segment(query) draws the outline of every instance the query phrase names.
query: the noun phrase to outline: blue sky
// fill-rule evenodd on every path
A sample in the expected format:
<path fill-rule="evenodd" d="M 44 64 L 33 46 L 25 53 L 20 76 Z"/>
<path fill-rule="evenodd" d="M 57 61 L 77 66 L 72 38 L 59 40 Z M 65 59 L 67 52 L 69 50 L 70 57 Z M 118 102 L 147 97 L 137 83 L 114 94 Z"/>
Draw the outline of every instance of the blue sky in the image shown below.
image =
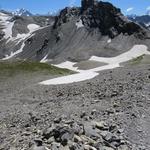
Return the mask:
<path fill-rule="evenodd" d="M 20 8 L 24 8 L 31 11 L 33 13 L 45 14 L 46 13 L 52 11 L 56 11 L 65 7 L 66 6 L 74 5 L 79 6 L 80 6 L 80 0 L 0 0 L 0 7 L 3 9 L 10 10 L 14 10 Z M 105 0 L 103 1 L 108 1 L 112 3 L 116 6 L 120 8 L 124 14 L 136 14 L 140 15 L 145 14 L 147 10 L 145 9 L 149 8 L 150 11 L 150 0 Z"/>

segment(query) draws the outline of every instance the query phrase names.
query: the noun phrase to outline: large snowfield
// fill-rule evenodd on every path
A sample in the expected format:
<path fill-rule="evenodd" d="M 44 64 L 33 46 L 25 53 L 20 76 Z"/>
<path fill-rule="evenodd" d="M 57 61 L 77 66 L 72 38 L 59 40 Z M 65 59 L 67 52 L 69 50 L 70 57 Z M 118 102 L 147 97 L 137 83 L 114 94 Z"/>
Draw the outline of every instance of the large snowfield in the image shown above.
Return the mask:
<path fill-rule="evenodd" d="M 121 63 L 126 62 L 133 59 L 145 54 L 146 55 L 150 55 L 150 52 L 148 51 L 148 47 L 144 45 L 136 45 L 128 51 L 122 54 L 115 57 L 109 58 L 93 56 L 88 60 L 93 60 L 99 62 L 107 63 L 107 65 L 106 65 L 91 69 L 84 71 L 86 70 L 80 70 L 76 67 L 73 66 L 77 63 L 75 63 L 67 61 L 57 65 L 54 65 L 61 68 L 66 68 L 71 70 L 74 71 L 79 72 L 76 74 L 70 75 L 62 77 L 60 77 L 48 80 L 41 82 L 40 83 L 40 84 L 45 85 L 51 85 L 66 84 L 83 81 L 94 78 L 95 77 L 100 74 L 97 72 L 105 70 L 112 69 L 119 67 Z"/>

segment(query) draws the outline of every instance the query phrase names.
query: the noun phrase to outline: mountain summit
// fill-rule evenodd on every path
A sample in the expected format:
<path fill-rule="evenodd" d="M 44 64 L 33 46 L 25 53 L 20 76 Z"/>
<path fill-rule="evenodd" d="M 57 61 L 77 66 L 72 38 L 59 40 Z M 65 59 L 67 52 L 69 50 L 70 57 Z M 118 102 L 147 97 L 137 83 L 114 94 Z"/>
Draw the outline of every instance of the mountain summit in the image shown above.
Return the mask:
<path fill-rule="evenodd" d="M 138 36 L 140 37 L 144 36 L 145 33 L 143 31 L 140 26 L 135 23 L 130 21 L 122 14 L 120 9 L 115 7 L 110 3 L 106 2 L 101 2 L 103 1 L 98 2 L 97 0 L 82 0 L 81 3 L 81 8 L 67 8 L 61 11 L 60 16 L 57 18 L 55 26 L 65 22 L 74 16 L 79 16 L 82 21 L 83 25 L 87 28 L 94 29 L 94 28 L 98 28 L 100 32 L 104 35 L 108 35 L 112 38 L 113 38 L 121 33 L 125 34 L 126 33 L 129 35 L 137 33 Z"/>

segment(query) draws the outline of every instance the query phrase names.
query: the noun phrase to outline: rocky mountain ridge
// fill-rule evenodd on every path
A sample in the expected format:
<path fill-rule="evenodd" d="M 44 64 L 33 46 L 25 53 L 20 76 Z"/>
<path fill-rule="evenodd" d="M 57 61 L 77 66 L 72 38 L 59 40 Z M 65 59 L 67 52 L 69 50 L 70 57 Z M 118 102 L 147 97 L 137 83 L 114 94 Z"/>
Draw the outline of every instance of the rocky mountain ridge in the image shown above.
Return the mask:
<path fill-rule="evenodd" d="M 81 19 L 84 26 L 90 28 L 90 29 L 94 28 L 98 28 L 103 35 L 108 35 L 112 38 L 113 38 L 119 34 L 121 33 L 130 35 L 134 33 L 136 33 L 140 34 L 144 36 L 144 32 L 141 28 L 141 27 L 134 23 L 130 21 L 122 14 L 120 9 L 116 8 L 111 4 L 107 2 L 101 2 L 103 1 L 98 2 L 93 0 L 89 1 L 85 1 L 83 0 L 81 8 L 65 8 L 65 9 L 61 11 L 60 15 L 56 20 L 54 27 L 56 27 L 56 25 L 61 25 L 61 21 L 62 23 L 66 23 L 68 18 L 68 22 L 69 20 L 69 16 L 73 16 L 72 15 L 76 16 L 80 16 L 80 20 Z"/>

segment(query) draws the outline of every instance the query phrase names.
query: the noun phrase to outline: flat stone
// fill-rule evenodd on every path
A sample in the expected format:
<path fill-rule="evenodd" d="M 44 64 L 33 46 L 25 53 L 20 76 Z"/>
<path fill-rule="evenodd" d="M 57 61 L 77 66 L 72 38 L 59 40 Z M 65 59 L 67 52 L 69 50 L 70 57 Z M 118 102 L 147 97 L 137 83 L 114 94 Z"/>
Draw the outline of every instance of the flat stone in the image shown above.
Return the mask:
<path fill-rule="evenodd" d="M 101 121 L 99 122 L 95 122 L 96 129 L 97 128 L 101 130 L 108 130 L 109 128 L 106 123 L 107 122 Z"/>
<path fill-rule="evenodd" d="M 103 150 L 115 150 L 113 148 L 105 146 L 104 146 L 100 149 Z"/>
<path fill-rule="evenodd" d="M 130 150 L 130 148 L 126 145 L 122 145 L 118 147 L 118 150 Z"/>
<path fill-rule="evenodd" d="M 84 145 L 84 150 L 97 150 L 97 149 L 89 145 Z"/>
<path fill-rule="evenodd" d="M 53 136 L 53 132 L 55 128 L 53 126 L 44 130 L 42 136 L 47 139 L 48 139 Z"/>
<path fill-rule="evenodd" d="M 60 143 L 54 142 L 51 144 L 51 149 L 54 150 L 62 150 L 62 145 Z"/>
<path fill-rule="evenodd" d="M 110 132 L 106 131 L 103 131 L 100 133 L 101 135 L 106 141 L 111 142 L 112 142 L 113 136 L 114 135 Z"/>
<path fill-rule="evenodd" d="M 79 143 L 84 141 L 82 139 L 82 138 L 77 135 L 74 135 L 74 142 L 78 143 L 79 141 Z"/>
<path fill-rule="evenodd" d="M 81 138 L 84 143 L 89 143 L 87 144 L 92 145 L 96 143 L 96 141 L 95 141 L 89 137 L 85 136 L 86 135 L 81 135 Z"/>

